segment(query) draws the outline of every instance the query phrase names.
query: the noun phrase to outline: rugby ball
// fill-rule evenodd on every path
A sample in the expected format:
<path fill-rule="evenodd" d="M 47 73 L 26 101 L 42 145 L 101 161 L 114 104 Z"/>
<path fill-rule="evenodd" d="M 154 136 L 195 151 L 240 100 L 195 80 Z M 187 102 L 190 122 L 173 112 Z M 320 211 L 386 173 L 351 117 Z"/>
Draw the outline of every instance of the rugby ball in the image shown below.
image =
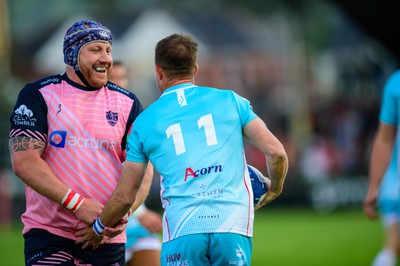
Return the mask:
<path fill-rule="evenodd" d="M 255 208 L 264 198 L 265 197 L 268 190 L 268 186 L 265 180 L 265 178 L 263 174 L 256 168 L 254 166 L 248 165 L 248 169 L 252 187 L 253 193 L 253 204 Z"/>

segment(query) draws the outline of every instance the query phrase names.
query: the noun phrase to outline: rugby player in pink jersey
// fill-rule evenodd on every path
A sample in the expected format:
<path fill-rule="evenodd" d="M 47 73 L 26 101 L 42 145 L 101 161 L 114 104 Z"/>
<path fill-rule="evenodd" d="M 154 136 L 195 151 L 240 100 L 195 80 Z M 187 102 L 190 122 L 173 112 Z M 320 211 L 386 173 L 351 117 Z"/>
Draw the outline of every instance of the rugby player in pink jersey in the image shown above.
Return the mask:
<path fill-rule="evenodd" d="M 96 249 L 82 250 L 81 245 L 75 244 L 75 233 L 93 223 L 99 215 L 118 182 L 125 157 L 125 146 L 128 131 L 133 122 L 143 109 L 141 103 L 133 93 L 108 81 L 112 68 L 112 35 L 109 29 L 95 21 L 82 20 L 75 23 L 68 29 L 64 37 L 63 51 L 66 68 L 64 73 L 50 76 L 28 84 L 21 90 L 10 118 L 9 144 L 13 169 L 14 173 L 25 183 L 26 211 L 22 214 L 25 260 L 25 265 L 124 265 L 125 244 L 126 240 L 125 229 L 126 218 L 123 218 L 117 226 L 103 231 L 103 235 L 107 235 Z M 150 164 L 140 191 L 132 208 L 137 208 L 147 195 L 153 172 Z"/>

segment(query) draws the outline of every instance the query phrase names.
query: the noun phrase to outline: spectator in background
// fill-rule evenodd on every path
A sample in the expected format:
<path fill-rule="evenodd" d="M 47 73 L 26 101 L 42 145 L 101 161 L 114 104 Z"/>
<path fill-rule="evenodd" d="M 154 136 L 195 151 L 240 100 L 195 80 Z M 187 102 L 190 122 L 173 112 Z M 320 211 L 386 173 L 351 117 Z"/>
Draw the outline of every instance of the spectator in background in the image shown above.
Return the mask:
<path fill-rule="evenodd" d="M 151 266 L 155 266 L 160 265 L 161 242 L 159 233 L 162 231 L 162 219 L 159 214 L 147 208 L 144 203 L 129 217 L 126 231 L 127 237 L 125 256 L 126 264 L 128 266 L 138 266 L 142 265 Z M 125 89 L 129 89 L 128 87 L 129 81 L 127 68 L 122 61 L 114 61 L 112 71 L 109 80 L 114 83 Z"/>
<path fill-rule="evenodd" d="M 128 85 L 129 87 L 129 82 L 128 71 L 127 67 L 124 65 L 122 61 L 114 60 L 113 62 L 113 66 L 111 74 L 109 78 L 110 81 L 125 89 L 129 90 Z"/>
<path fill-rule="evenodd" d="M 399 221 L 400 215 L 399 178 L 398 145 L 400 142 L 398 128 L 400 120 L 400 96 L 399 92 L 400 84 L 400 71 L 395 71 L 389 78 L 384 88 L 379 119 L 379 125 L 372 148 L 369 169 L 369 187 L 364 202 L 364 211 L 368 218 L 376 220 L 378 216 L 375 208 L 377 204 L 382 217 L 383 224 L 385 229 L 385 239 L 384 246 L 374 259 L 373 266 L 396 266 L 399 249 Z"/>
<path fill-rule="evenodd" d="M 310 183 L 314 183 L 331 178 L 336 159 L 336 154 L 335 147 L 332 143 L 329 138 L 324 138 L 315 134 L 310 140 L 310 144 L 305 148 L 302 154 L 299 166 L 300 166 L 300 170 L 306 180 L 310 182 Z"/>

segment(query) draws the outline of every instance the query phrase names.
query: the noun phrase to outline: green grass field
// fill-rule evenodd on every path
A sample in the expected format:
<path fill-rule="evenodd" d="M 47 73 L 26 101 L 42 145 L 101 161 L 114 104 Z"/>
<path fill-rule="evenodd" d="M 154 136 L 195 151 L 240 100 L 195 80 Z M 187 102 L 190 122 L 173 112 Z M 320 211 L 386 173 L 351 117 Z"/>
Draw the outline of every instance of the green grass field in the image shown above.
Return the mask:
<path fill-rule="evenodd" d="M 380 222 L 369 221 L 363 214 L 361 209 L 331 212 L 322 214 L 303 209 L 282 209 L 265 207 L 263 210 L 256 212 L 253 243 L 253 266 L 365 266 L 370 265 L 375 254 L 379 249 L 383 240 L 383 236 Z M 0 257 L 1 265 L 14 266 L 24 265 L 23 261 L 23 239 L 21 235 L 21 227 L 17 225 L 10 231 L 0 230 Z"/>
<path fill-rule="evenodd" d="M 370 265 L 375 253 L 380 249 L 383 239 L 383 234 L 380 222 L 372 222 L 365 217 L 361 210 L 343 211 L 323 214 L 314 212 L 310 210 L 293 210 L 279 209 L 270 211 L 266 208 L 260 213 L 256 212 L 253 247 L 253 266 L 260 266 L 268 265 L 275 266 L 365 266 Z"/>

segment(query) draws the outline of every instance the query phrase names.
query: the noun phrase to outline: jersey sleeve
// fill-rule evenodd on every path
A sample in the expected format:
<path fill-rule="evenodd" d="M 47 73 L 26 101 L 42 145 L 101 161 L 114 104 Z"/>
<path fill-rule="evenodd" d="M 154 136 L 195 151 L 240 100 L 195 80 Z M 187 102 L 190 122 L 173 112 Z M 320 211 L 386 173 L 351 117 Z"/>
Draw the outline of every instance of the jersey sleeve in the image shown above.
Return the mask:
<path fill-rule="evenodd" d="M 237 93 L 233 92 L 232 92 L 235 98 L 239 114 L 242 128 L 244 127 L 250 122 L 254 119 L 258 117 L 254 112 L 249 100 L 246 99 L 238 95 Z"/>
<path fill-rule="evenodd" d="M 135 95 L 133 96 L 134 100 L 133 105 L 130 113 L 129 116 L 126 127 L 126 131 L 122 140 L 121 146 L 122 144 L 123 149 L 125 149 L 127 145 L 127 137 L 129 133 L 131 130 L 133 123 L 138 116 L 143 110 L 143 107 L 141 103 L 138 98 Z"/>
<path fill-rule="evenodd" d="M 380 121 L 392 125 L 398 125 L 398 106 L 400 86 L 400 71 L 397 71 L 390 77 L 385 85 L 383 92 L 383 96 L 382 101 L 380 115 Z"/>
<path fill-rule="evenodd" d="M 15 105 L 12 113 L 10 117 L 10 124 L 11 126 L 9 136 L 11 138 L 18 136 L 27 136 L 44 141 L 46 141 L 47 137 L 48 128 L 47 119 L 47 113 L 48 111 L 46 103 L 39 89 L 34 85 L 28 84 L 21 90 L 19 94 Z"/>
<path fill-rule="evenodd" d="M 148 158 L 145 154 L 143 147 L 143 142 L 139 131 L 135 128 L 135 124 L 134 123 L 129 131 L 127 143 L 127 145 L 126 160 L 129 161 L 133 162 L 146 163 L 148 162 Z"/>

